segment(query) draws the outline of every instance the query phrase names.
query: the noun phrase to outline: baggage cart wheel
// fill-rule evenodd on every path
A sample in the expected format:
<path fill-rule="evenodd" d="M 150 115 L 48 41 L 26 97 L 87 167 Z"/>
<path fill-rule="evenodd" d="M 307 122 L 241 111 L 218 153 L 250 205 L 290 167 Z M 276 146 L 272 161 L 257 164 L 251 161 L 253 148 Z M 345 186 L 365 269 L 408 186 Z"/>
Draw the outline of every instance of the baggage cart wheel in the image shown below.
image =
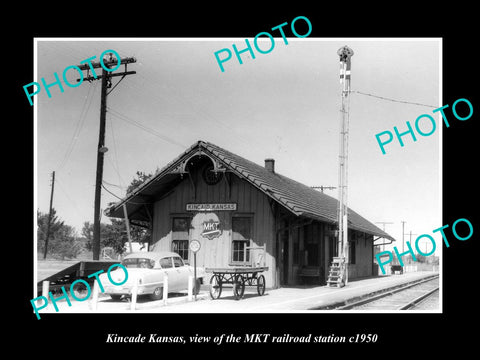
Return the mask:
<path fill-rule="evenodd" d="M 236 275 L 233 284 L 233 292 L 235 300 L 238 300 L 243 297 L 245 288 L 245 285 L 244 280 L 242 275 Z"/>
<path fill-rule="evenodd" d="M 263 275 L 260 275 L 257 279 L 257 291 L 259 296 L 262 296 L 265 292 L 265 279 Z"/>
<path fill-rule="evenodd" d="M 213 275 L 210 280 L 210 295 L 213 300 L 217 299 L 220 297 L 222 290 L 222 283 L 220 277 L 217 275 Z"/>

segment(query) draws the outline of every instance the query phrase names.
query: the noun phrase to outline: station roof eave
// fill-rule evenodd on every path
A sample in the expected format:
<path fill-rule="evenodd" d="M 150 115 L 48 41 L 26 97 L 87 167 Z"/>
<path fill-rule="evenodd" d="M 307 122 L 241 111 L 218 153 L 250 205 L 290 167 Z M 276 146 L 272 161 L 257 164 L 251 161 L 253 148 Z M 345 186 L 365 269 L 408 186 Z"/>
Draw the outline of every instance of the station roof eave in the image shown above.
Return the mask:
<path fill-rule="evenodd" d="M 330 196 L 282 175 L 271 171 L 266 168 L 208 142 L 198 141 L 146 181 L 135 189 L 120 201 L 105 210 L 105 214 L 110 217 L 124 218 L 123 205 L 127 207 L 127 213 L 130 220 L 150 221 L 149 209 L 155 202 L 160 200 L 165 196 L 189 174 L 185 172 L 184 164 L 187 160 L 198 154 L 206 155 L 219 164 L 226 170 L 247 181 L 296 216 L 308 218 L 334 224 L 338 223 L 337 214 L 338 200 Z M 394 241 L 393 237 L 354 211 L 348 208 L 348 224 L 349 228 L 369 234 Z"/>

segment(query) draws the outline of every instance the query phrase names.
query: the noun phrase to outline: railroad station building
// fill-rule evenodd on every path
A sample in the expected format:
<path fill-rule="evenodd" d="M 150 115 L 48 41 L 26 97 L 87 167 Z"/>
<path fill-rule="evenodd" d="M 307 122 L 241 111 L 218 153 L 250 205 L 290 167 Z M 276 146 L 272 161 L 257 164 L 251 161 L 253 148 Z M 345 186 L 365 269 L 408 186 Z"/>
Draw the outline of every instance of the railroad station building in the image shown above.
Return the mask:
<path fill-rule="evenodd" d="M 264 167 L 208 142 L 198 141 L 120 201 L 105 210 L 106 216 L 124 218 L 124 206 L 131 223 L 146 221 L 150 223 L 152 235 L 149 251 L 173 251 L 178 253 L 193 266 L 193 254 L 189 249 L 190 240 L 197 239 L 202 246 L 196 255 L 197 266 L 209 268 L 223 268 L 243 266 L 263 262 L 269 268 L 264 273 L 267 288 L 275 288 L 285 285 L 294 285 L 307 282 L 325 285 L 332 258 L 337 255 L 337 213 L 338 201 L 330 196 L 277 173 L 273 159 L 266 159 Z M 348 212 L 349 242 L 349 279 L 376 275 L 377 266 L 374 262 L 374 241 L 381 238 L 394 240 L 392 237 L 349 208 Z M 265 247 L 265 257 L 260 250 L 245 251 L 246 247 Z"/>

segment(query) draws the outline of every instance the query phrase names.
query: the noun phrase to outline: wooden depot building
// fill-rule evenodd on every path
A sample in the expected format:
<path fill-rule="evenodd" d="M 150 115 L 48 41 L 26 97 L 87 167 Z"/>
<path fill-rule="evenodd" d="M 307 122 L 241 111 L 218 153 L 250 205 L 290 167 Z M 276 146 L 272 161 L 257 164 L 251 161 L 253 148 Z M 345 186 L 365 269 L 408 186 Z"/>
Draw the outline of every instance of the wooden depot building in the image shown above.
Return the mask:
<path fill-rule="evenodd" d="M 236 267 L 246 265 L 257 260 L 249 257 L 259 256 L 256 251 L 246 252 L 245 247 L 265 247 L 265 264 L 269 269 L 264 273 L 267 288 L 276 288 L 283 285 L 301 284 L 307 277 L 316 284 L 325 284 L 332 258 L 337 255 L 336 235 L 338 201 L 334 198 L 275 172 L 274 159 L 266 159 L 264 167 L 208 142 L 198 141 L 183 153 L 117 203 L 105 210 L 106 216 L 123 218 L 125 205 L 130 222 L 145 221 L 150 223 L 152 235 L 149 251 L 174 251 L 193 264 L 193 256 L 188 243 L 195 238 L 202 245 L 197 254 L 197 266 L 212 268 Z M 374 262 L 374 241 L 380 238 L 394 240 L 392 237 L 349 208 L 348 212 L 349 242 L 349 279 L 375 275 L 377 266 Z"/>

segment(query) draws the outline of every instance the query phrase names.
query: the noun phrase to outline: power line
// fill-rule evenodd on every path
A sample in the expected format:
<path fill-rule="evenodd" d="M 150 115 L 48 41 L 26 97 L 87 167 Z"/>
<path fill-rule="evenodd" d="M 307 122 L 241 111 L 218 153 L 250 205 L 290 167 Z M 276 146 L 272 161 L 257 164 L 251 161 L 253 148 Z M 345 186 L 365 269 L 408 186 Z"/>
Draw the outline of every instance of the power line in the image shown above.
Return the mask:
<path fill-rule="evenodd" d="M 89 89 L 81 112 L 71 139 L 64 156 L 58 168 L 60 171 L 66 165 L 74 149 L 80 133 L 82 129 L 91 106 L 93 98 L 93 94 L 96 88 L 96 82 L 93 87 L 89 87 Z M 92 91 L 93 88 L 93 93 Z"/>
<path fill-rule="evenodd" d="M 76 203 L 68 194 L 61 182 L 57 177 L 56 182 L 59 185 L 60 189 L 66 197 L 70 202 L 71 205 L 76 209 L 77 213 L 78 216 L 81 217 L 81 212 L 78 207 Z"/>
<path fill-rule="evenodd" d="M 119 171 L 113 163 L 113 161 L 109 158 L 111 157 L 107 156 L 107 159 L 112 166 L 112 167 L 116 173 L 119 178 L 120 181 L 118 182 L 123 185 L 123 181 L 120 180 L 121 177 Z M 125 186 L 121 186 L 123 187 L 121 188 L 125 188 Z"/>
<path fill-rule="evenodd" d="M 354 90 L 349 91 L 351 92 L 367 96 L 373 97 L 384 100 L 394 102 L 408 104 L 422 106 L 434 108 L 436 108 L 439 106 L 435 106 L 419 103 L 406 101 L 398 100 L 390 98 L 380 96 L 362 92 Z"/>
<path fill-rule="evenodd" d="M 123 199 L 112 192 L 106 188 L 104 184 L 103 183 L 104 182 L 106 181 L 102 181 L 102 186 L 106 191 L 115 197 L 120 200 L 124 200 Z"/>
<path fill-rule="evenodd" d="M 182 148 L 183 149 L 187 148 L 187 146 L 172 139 L 160 133 L 154 129 L 150 128 L 143 124 L 135 120 L 134 120 L 127 116 L 107 106 L 107 111 L 113 116 L 119 119 L 129 123 L 141 129 L 150 134 L 160 138 L 165 141 L 178 146 Z"/>
<path fill-rule="evenodd" d="M 252 143 L 251 139 L 246 138 L 241 132 L 236 132 L 236 129 L 230 124 L 223 121 L 212 114 L 207 112 L 202 106 L 194 102 L 194 99 L 188 98 L 176 87 L 169 86 L 168 83 L 161 82 L 154 77 L 148 77 L 148 78 L 141 74 L 139 74 L 138 78 L 142 78 L 146 81 L 141 87 L 137 85 L 143 92 L 150 96 L 159 92 L 158 88 L 152 86 L 152 83 L 156 83 L 163 89 L 168 89 L 168 96 L 183 105 L 182 109 L 190 109 L 196 117 L 200 117 L 209 122 L 217 126 L 222 128 L 227 132 L 231 134 L 236 133 L 231 139 L 242 145 L 249 147 L 255 146 L 264 152 L 268 152 L 266 148 L 265 149 L 261 143 Z M 150 87 L 152 91 L 145 91 L 146 87 Z M 153 100 L 158 103 L 158 99 L 156 98 Z M 129 82 L 131 85 L 133 82 Z"/>
<path fill-rule="evenodd" d="M 113 196 L 120 200 L 124 200 L 124 199 L 118 196 L 106 188 L 104 184 L 103 185 L 104 180 L 102 183 L 102 186 L 104 190 L 105 190 Z M 144 202 L 140 203 L 129 201 L 126 203 L 136 205 L 141 205 L 152 204 L 154 203 L 150 203 Z"/>
<path fill-rule="evenodd" d="M 104 183 L 110 186 L 112 186 L 116 187 L 120 189 L 126 189 L 125 187 L 120 185 L 114 184 L 111 183 L 104 180 L 103 181 Z"/>
<path fill-rule="evenodd" d="M 110 128 L 112 136 L 112 141 L 114 149 L 115 159 L 116 168 L 114 167 L 115 170 L 118 176 L 120 184 L 124 184 L 123 180 L 119 172 L 120 166 L 119 168 L 118 160 L 118 156 L 116 143 L 115 139 L 113 126 L 113 122 L 110 117 Z M 113 162 L 112 165 L 113 167 Z"/>

